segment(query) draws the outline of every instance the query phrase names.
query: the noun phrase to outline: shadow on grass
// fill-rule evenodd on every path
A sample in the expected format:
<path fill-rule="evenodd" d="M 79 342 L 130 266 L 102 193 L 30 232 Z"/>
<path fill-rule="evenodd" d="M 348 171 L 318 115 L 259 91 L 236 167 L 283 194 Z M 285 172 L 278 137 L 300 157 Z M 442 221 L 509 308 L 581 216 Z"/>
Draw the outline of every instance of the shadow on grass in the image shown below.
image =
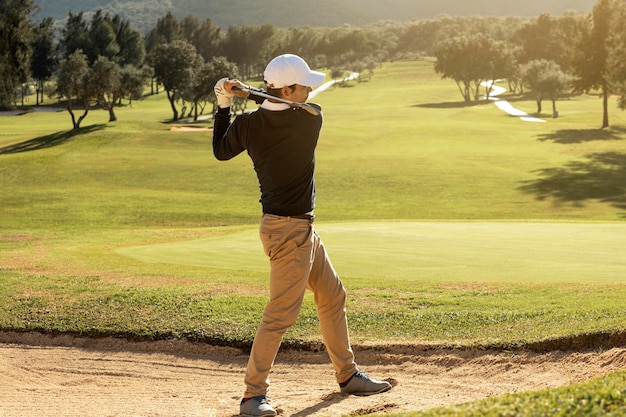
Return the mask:
<path fill-rule="evenodd" d="M 538 140 L 543 142 L 546 141 L 552 141 L 561 144 L 573 144 L 594 141 L 623 140 L 626 133 L 626 128 L 622 127 L 612 127 L 608 129 L 566 129 L 544 134 L 539 136 Z"/>
<path fill-rule="evenodd" d="M 0 148 L 0 155 L 13 154 L 34 151 L 61 145 L 69 141 L 75 137 L 104 129 L 106 125 L 104 124 L 98 124 L 78 129 L 74 129 L 67 131 L 63 131 L 39 137 L 15 144 Z"/>
<path fill-rule="evenodd" d="M 481 105 L 492 104 L 493 101 L 482 100 L 478 101 L 467 102 L 463 101 L 453 102 L 426 103 L 418 104 L 414 105 L 413 107 L 425 108 L 438 109 L 448 109 L 461 108 L 472 107 Z"/>
<path fill-rule="evenodd" d="M 597 200 L 609 203 L 622 210 L 626 210 L 626 153 L 614 152 L 606 152 L 602 153 L 593 153 L 586 156 L 588 160 L 580 161 L 572 161 L 563 167 L 542 169 L 538 171 L 541 178 L 525 182 L 519 189 L 524 192 L 536 195 L 537 200 L 553 199 L 559 203 L 567 203 L 582 206 L 586 200 Z"/>

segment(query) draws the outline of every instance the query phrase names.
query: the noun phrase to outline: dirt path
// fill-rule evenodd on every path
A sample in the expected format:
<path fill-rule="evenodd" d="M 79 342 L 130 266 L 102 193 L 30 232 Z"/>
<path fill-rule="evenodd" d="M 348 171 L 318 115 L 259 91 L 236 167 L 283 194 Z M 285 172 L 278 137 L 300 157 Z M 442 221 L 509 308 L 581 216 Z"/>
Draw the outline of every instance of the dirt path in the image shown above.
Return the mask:
<path fill-rule="evenodd" d="M 238 349 L 216 347 L 179 341 L 131 342 L 115 339 L 82 339 L 65 336 L 52 337 L 38 334 L 0 333 L 0 415 L 10 417 L 29 416 L 186 416 L 232 417 L 237 415 L 247 354 Z M 367 398 L 340 395 L 337 390 L 330 365 L 324 352 L 284 352 L 279 355 L 272 374 L 272 403 L 281 416 L 340 416 L 349 414 L 384 413 L 421 409 L 470 401 L 500 394 L 554 387 L 588 379 L 626 368 L 626 346 L 605 351 L 536 353 L 511 353 L 491 351 L 428 350 L 411 347 L 393 346 L 383 349 L 355 348 L 358 364 L 373 376 L 391 381 L 395 386 L 390 392 Z"/>

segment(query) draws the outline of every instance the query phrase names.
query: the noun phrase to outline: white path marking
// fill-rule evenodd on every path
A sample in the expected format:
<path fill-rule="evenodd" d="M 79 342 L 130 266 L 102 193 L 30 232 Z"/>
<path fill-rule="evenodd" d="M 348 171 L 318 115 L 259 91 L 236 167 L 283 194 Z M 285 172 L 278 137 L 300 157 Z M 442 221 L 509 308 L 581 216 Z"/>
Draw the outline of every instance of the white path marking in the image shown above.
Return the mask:
<path fill-rule="evenodd" d="M 490 100 L 493 100 L 498 108 L 513 116 L 520 117 L 521 120 L 529 122 L 547 122 L 545 120 L 530 116 L 525 112 L 514 107 L 507 101 L 498 98 L 498 96 L 506 92 L 506 89 L 500 86 L 493 85 L 499 80 L 493 80 L 489 81 L 481 82 L 481 86 L 487 87 L 491 84 L 492 91 L 490 93 Z"/>

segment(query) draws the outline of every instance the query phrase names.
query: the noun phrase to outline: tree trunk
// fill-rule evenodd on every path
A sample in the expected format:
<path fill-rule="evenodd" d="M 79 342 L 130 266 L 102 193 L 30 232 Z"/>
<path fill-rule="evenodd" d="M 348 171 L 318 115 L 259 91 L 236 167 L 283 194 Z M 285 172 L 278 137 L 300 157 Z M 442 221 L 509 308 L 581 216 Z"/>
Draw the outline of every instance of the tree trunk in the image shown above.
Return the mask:
<path fill-rule="evenodd" d="M 39 99 L 40 91 L 42 92 L 42 96 L 43 96 L 42 85 L 42 80 L 38 79 L 37 81 L 36 94 L 36 106 L 39 106 Z"/>
<path fill-rule="evenodd" d="M 70 105 L 69 107 L 68 105 L 67 109 L 71 116 L 72 124 L 73 128 L 75 129 L 77 128 L 76 119 L 73 111 Z"/>
<path fill-rule="evenodd" d="M 537 114 L 541 114 L 542 110 L 542 99 L 541 97 L 537 97 L 536 99 L 537 107 Z"/>
<path fill-rule="evenodd" d="M 458 87 L 466 103 L 469 103 L 471 100 L 469 92 L 469 88 L 466 82 L 461 83 L 459 80 L 455 80 Z"/>
<path fill-rule="evenodd" d="M 609 127 L 608 106 L 608 87 L 606 82 L 604 82 L 603 85 L 603 117 L 602 128 L 607 128 Z"/>
<path fill-rule="evenodd" d="M 493 86 L 495 82 L 495 80 L 490 80 L 486 82 L 485 86 L 486 96 L 486 100 L 489 100 L 491 92 L 493 91 Z"/>
<path fill-rule="evenodd" d="M 109 112 L 109 122 L 113 122 L 117 121 L 117 117 L 114 111 L 114 105 L 110 105 L 108 110 Z"/>
<path fill-rule="evenodd" d="M 178 115 L 178 111 L 175 105 L 175 101 L 174 100 L 175 96 L 175 92 L 170 92 L 170 90 L 166 90 L 167 96 L 171 106 L 173 113 L 173 121 L 177 121 L 179 119 Z"/>
<path fill-rule="evenodd" d="M 480 81 L 478 80 L 477 79 L 473 93 L 474 95 L 474 101 L 478 101 L 480 96 Z"/>
<path fill-rule="evenodd" d="M 78 119 L 75 125 L 74 124 L 74 129 L 79 129 L 82 122 L 86 117 L 89 111 L 88 107 L 84 112 Z"/>

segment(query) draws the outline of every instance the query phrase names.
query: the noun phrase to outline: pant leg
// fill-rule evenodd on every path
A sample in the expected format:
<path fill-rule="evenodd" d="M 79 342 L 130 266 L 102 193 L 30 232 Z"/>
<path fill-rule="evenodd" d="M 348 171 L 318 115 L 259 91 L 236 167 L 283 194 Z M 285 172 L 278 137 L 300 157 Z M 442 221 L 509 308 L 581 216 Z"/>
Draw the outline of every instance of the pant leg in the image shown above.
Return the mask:
<path fill-rule="evenodd" d="M 263 316 L 255 337 L 249 359 L 245 379 L 246 388 L 245 397 L 265 395 L 269 387 L 269 374 L 285 332 L 297 319 L 301 306 L 313 262 L 313 226 L 306 220 L 268 215 L 263 215 L 260 227 L 260 236 L 266 253 L 270 259 L 270 299 L 264 310 Z"/>
<path fill-rule="evenodd" d="M 354 360 L 354 355 L 350 343 L 346 312 L 346 291 L 331 263 L 320 237 L 314 232 L 313 240 L 314 252 L 314 258 L 308 286 L 313 293 L 318 312 L 322 334 L 326 348 L 334 368 L 336 377 L 338 382 L 343 382 L 347 380 L 358 370 Z"/>

